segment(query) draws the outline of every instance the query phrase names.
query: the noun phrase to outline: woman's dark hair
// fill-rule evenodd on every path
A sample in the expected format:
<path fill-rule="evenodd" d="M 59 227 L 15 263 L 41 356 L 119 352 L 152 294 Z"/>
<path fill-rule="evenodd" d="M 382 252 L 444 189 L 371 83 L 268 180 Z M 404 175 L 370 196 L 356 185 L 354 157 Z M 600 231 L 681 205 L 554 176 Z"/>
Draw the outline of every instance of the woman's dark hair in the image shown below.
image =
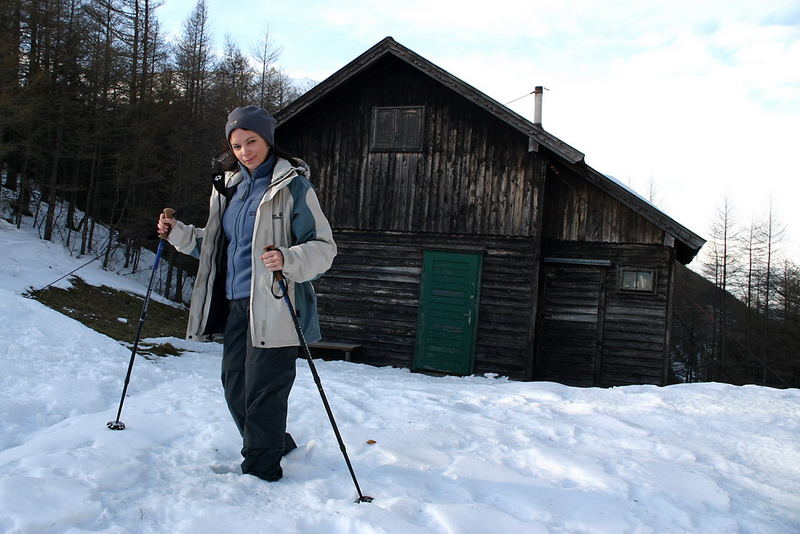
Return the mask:
<path fill-rule="evenodd" d="M 223 173 L 229 171 L 233 171 L 237 165 L 237 160 L 228 144 L 226 147 L 217 152 L 212 161 L 212 168 L 213 166 L 212 174 Z"/>
<path fill-rule="evenodd" d="M 290 162 L 295 166 L 299 165 L 299 160 L 294 156 L 289 154 L 276 144 L 271 148 L 272 153 L 277 157 L 284 159 Z"/>

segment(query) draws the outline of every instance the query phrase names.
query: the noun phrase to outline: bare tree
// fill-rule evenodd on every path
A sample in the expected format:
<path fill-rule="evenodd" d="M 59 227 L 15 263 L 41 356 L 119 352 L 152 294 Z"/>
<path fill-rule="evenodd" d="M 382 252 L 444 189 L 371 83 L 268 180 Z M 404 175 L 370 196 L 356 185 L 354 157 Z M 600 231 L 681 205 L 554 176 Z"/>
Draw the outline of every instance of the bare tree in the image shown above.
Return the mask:
<path fill-rule="evenodd" d="M 274 84 L 275 70 L 274 66 L 282 53 L 282 47 L 276 45 L 270 35 L 269 26 L 264 31 L 261 39 L 254 49 L 253 54 L 257 61 L 258 73 L 256 84 L 256 92 L 257 104 L 264 109 L 274 109 L 276 97 L 274 94 Z"/>
<path fill-rule="evenodd" d="M 760 239 L 765 249 L 765 272 L 763 281 L 764 293 L 762 319 L 761 359 L 762 369 L 761 384 L 767 384 L 769 368 L 768 356 L 769 350 L 769 331 L 772 312 L 771 301 L 773 297 L 771 293 L 773 270 L 776 258 L 779 252 L 779 246 L 785 236 L 785 228 L 778 220 L 773 208 L 772 198 L 770 197 L 767 215 L 761 227 Z"/>
<path fill-rule="evenodd" d="M 708 258 L 704 264 L 703 269 L 706 276 L 714 281 L 715 285 L 720 289 L 714 304 L 714 316 L 712 352 L 721 369 L 721 374 L 723 378 L 728 376 L 728 365 L 727 344 L 729 319 L 727 309 L 732 279 L 736 277 L 738 270 L 738 257 L 735 250 L 739 234 L 736 226 L 733 207 L 729 199 L 725 195 L 722 205 L 717 208 L 715 218 L 711 226 Z"/>
<path fill-rule="evenodd" d="M 649 203 L 663 210 L 664 208 L 664 202 L 656 185 L 655 177 L 651 173 L 649 181 L 647 199 Z"/>
<path fill-rule="evenodd" d="M 212 62 L 210 46 L 211 35 L 208 25 L 208 10 L 205 0 L 198 0 L 193 12 L 184 24 L 183 35 L 177 46 L 176 59 L 178 77 L 177 81 L 183 93 L 184 101 L 188 106 L 188 111 L 192 117 L 202 116 L 205 102 L 209 76 L 208 75 Z"/>
<path fill-rule="evenodd" d="M 253 70 L 248 59 L 231 39 L 230 35 L 226 35 L 224 54 L 216 66 L 214 76 L 214 105 L 227 112 L 236 107 L 252 103 L 255 87 Z"/>

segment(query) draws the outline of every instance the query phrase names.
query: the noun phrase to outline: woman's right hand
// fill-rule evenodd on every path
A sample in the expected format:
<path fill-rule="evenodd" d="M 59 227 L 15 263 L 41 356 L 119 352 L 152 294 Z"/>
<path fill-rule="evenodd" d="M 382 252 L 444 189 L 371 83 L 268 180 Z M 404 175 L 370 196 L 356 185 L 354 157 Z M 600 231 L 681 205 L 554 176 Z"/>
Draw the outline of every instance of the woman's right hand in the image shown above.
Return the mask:
<path fill-rule="evenodd" d="M 171 231 L 174 227 L 177 221 L 174 218 L 168 217 L 162 212 L 158 221 L 157 226 L 157 231 L 160 238 L 166 239 Z"/>

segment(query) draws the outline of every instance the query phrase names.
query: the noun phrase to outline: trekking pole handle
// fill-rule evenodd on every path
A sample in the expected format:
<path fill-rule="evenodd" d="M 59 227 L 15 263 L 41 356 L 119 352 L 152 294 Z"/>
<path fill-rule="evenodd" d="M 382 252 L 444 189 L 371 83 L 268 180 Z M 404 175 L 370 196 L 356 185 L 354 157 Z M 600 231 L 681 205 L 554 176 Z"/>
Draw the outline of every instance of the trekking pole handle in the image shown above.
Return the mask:
<path fill-rule="evenodd" d="M 285 280 L 285 276 L 283 275 L 282 271 L 273 271 L 273 275 L 275 279 L 279 282 Z M 269 245 L 265 247 L 264 248 L 264 252 L 268 252 L 274 250 L 279 250 L 273 245 Z"/>
<path fill-rule="evenodd" d="M 165 208 L 162 210 L 165 219 L 171 219 L 175 218 L 175 210 L 171 208 Z M 167 237 L 172 230 L 172 225 L 167 224 L 170 230 L 163 235 L 158 234 L 159 239 L 167 239 Z"/>

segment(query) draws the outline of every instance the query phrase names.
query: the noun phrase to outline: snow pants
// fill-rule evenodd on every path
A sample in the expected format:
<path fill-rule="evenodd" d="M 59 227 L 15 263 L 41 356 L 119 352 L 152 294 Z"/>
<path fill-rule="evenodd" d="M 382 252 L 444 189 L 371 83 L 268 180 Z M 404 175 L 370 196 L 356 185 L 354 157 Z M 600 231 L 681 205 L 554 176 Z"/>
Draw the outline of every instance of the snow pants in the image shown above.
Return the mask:
<path fill-rule="evenodd" d="M 243 474 L 251 474 L 268 481 L 274 481 L 282 478 L 281 457 L 297 446 L 290 434 L 286 433 L 288 399 L 296 374 L 296 361 L 300 347 L 256 348 L 250 343 L 249 322 L 249 298 L 229 301 L 229 311 L 225 329 L 221 377 L 228 408 L 243 439 L 242 455 L 244 459 L 241 465 Z"/>

